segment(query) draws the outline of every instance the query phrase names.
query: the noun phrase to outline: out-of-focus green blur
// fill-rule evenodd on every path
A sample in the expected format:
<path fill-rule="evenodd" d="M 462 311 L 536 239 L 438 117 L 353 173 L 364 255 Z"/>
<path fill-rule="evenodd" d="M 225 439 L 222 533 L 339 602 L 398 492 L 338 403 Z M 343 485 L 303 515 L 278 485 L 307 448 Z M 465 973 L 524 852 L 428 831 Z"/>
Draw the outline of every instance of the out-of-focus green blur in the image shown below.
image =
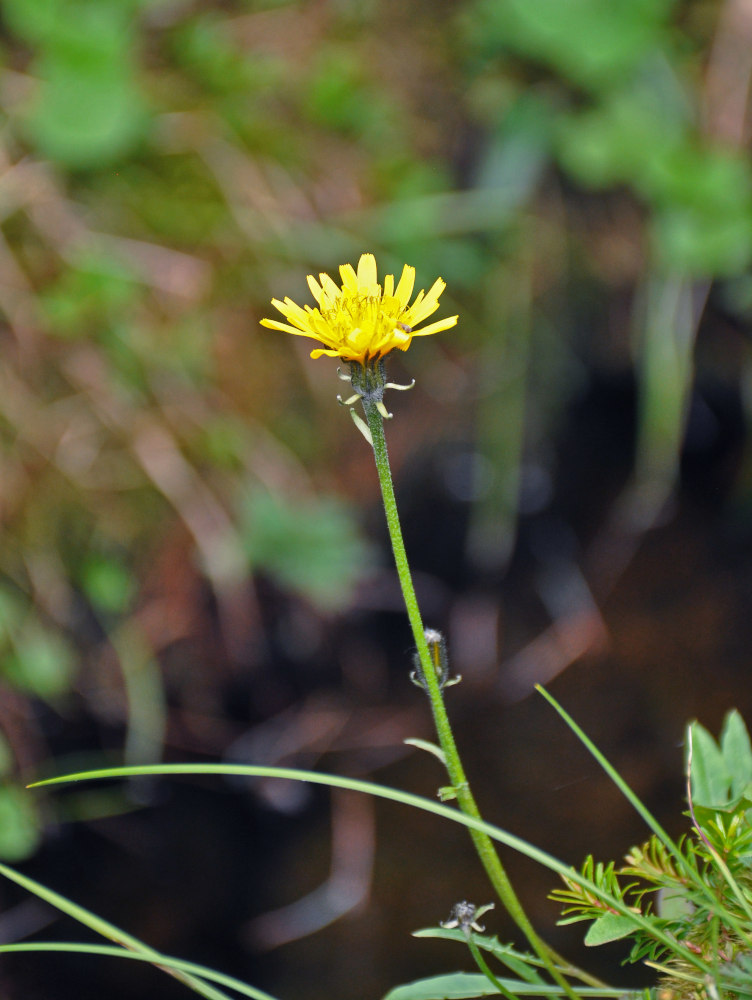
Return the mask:
<path fill-rule="evenodd" d="M 191 713 L 221 718 L 210 671 L 252 668 L 265 634 L 257 587 L 263 579 L 313 612 L 286 620 L 290 644 L 305 643 L 313 623 L 347 613 L 376 562 L 362 513 L 377 497 L 368 449 L 336 401 L 335 363 L 309 360 L 306 341 L 258 327 L 274 296 L 310 301 L 304 278 L 374 251 L 382 274 L 416 266 L 418 288 L 446 279 L 441 315 L 460 314 L 459 326 L 390 360 L 394 381 L 418 380 L 414 392 L 394 398 L 389 437 L 398 476 L 412 455 L 452 446 L 443 469 L 456 499 L 469 505 L 465 565 L 487 579 L 504 576 L 519 516 L 545 507 L 561 415 L 604 373 L 634 374 L 637 430 L 615 518 L 634 536 L 660 521 L 675 485 L 695 366 L 711 379 L 742 386 L 750 367 L 745 337 L 752 313 L 752 167 L 749 156 L 752 31 L 743 3 L 591 0 L 275 0 L 0 0 L 0 725 L 0 856 L 17 860 L 35 851 L 43 824 L 17 786 L 65 752 L 92 751 L 90 766 L 125 748 L 128 762 L 157 761 L 165 744 L 221 753 L 226 741 L 223 727 L 202 743 Z M 204 616 L 217 622 L 223 644 L 189 680 L 170 654 L 203 632 Z M 56 745 L 53 734 L 80 718 L 88 720 L 83 737 Z M 695 340 L 705 306 L 719 319 L 697 353 Z M 168 702 L 186 712 L 170 728 Z"/>
<path fill-rule="evenodd" d="M 0 175 L 1 439 L 0 648 L 5 686 L 55 703 L 79 688 L 130 718 L 129 748 L 139 760 L 159 751 L 164 714 L 141 704 L 160 690 L 153 657 L 191 626 L 155 610 L 170 583 L 159 563 L 171 557 L 198 568 L 222 604 L 259 568 L 326 609 L 344 608 L 368 559 L 349 505 L 363 498 L 361 444 L 334 404 L 333 365 L 306 360 L 305 343 L 257 327 L 273 294 L 307 300 L 304 277 L 374 250 L 383 272 L 413 263 L 423 286 L 440 273 L 450 285 L 442 306 L 461 313 L 460 327 L 398 360 L 420 383 L 393 430 L 402 437 L 473 434 L 486 479 L 470 539 L 479 553 L 502 564 L 512 545 L 525 439 L 542 442 L 593 366 L 622 367 L 635 356 L 643 415 L 636 468 L 649 516 L 672 486 L 688 393 L 698 306 L 717 276 L 729 309 L 746 320 L 751 299 L 752 183 L 746 150 L 748 69 L 730 5 L 596 0 L 473 0 L 457 3 L 185 3 L 163 0 L 3 0 Z M 101 668 L 92 630 L 114 636 L 135 628 L 146 651 L 129 664 L 131 643 L 110 641 L 127 697 L 117 709 L 119 678 Z M 40 753 L 17 732 L 7 759 L 27 767 Z M 413 412 L 430 409 L 432 430 Z"/>

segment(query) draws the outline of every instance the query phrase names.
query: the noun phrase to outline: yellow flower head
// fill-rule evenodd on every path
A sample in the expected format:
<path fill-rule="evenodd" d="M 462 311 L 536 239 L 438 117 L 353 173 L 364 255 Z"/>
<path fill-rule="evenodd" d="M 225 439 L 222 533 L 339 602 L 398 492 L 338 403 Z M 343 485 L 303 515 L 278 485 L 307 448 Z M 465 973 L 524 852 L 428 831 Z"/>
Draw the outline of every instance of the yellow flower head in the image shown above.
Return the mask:
<path fill-rule="evenodd" d="M 275 299 L 271 302 L 289 322 L 285 323 L 270 319 L 261 319 L 261 325 L 319 341 L 324 347 L 313 350 L 310 357 L 315 358 L 325 355 L 363 364 L 381 358 L 394 349 L 407 350 L 413 337 L 433 334 L 453 327 L 459 318 L 455 316 L 432 323 L 420 330 L 414 329 L 437 310 L 440 296 L 446 286 L 442 279 L 437 279 L 426 294 L 422 289 L 411 306 L 409 302 L 415 283 L 415 268 L 405 265 L 396 289 L 393 275 L 385 276 L 383 289 L 377 282 L 376 258 L 371 254 L 362 254 L 356 271 L 350 264 L 340 265 L 341 288 L 326 274 L 319 274 L 319 282 L 310 274 L 307 280 L 318 307 L 306 306 L 302 308 L 288 298 L 283 301 Z"/>

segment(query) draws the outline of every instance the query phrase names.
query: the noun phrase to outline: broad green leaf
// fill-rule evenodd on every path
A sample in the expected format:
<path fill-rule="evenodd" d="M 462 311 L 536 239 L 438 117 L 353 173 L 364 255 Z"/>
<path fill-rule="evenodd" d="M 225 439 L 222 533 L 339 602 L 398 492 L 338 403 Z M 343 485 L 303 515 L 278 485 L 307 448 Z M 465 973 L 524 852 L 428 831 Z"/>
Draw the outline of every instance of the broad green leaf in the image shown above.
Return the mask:
<path fill-rule="evenodd" d="M 499 992 L 484 975 L 458 972 L 432 977 L 397 987 L 386 994 L 383 1000 L 470 1000 L 474 998 L 489 996 L 500 996 Z M 503 979 L 499 981 L 514 995 L 532 997 L 553 997 L 564 996 L 564 991 L 558 985 L 520 982 L 508 979 Z M 604 998 L 622 998 L 626 991 L 622 989 L 610 988 L 576 987 L 576 993 L 581 997 Z"/>
<path fill-rule="evenodd" d="M 692 746 L 691 777 L 692 798 L 694 803 L 710 808 L 727 805 L 731 778 L 721 751 L 708 731 L 699 722 L 693 722 L 689 728 Z"/>
<path fill-rule="evenodd" d="M 585 946 L 596 946 L 622 939 L 637 930 L 635 923 L 630 917 L 621 914 L 611 913 L 604 913 L 601 917 L 594 921 L 584 938 Z"/>
<path fill-rule="evenodd" d="M 390 991 L 382 1000 L 468 1000 L 479 997 L 500 995 L 498 991 L 483 974 L 454 973 L 428 978 L 398 987 Z"/>
<path fill-rule="evenodd" d="M 720 739 L 721 748 L 727 772 L 731 778 L 731 798 L 734 800 L 743 795 L 752 781 L 752 748 L 748 731 L 740 714 L 737 710 L 731 710 L 726 716 Z"/>
<path fill-rule="evenodd" d="M 660 146 L 660 154 L 650 158 L 652 171 L 644 177 L 643 190 L 659 206 L 688 206 L 722 215 L 726 215 L 749 204 L 752 187 L 752 179 L 747 159 L 731 152 L 713 149 L 701 144 L 695 139 L 686 138 L 683 142 Z"/>

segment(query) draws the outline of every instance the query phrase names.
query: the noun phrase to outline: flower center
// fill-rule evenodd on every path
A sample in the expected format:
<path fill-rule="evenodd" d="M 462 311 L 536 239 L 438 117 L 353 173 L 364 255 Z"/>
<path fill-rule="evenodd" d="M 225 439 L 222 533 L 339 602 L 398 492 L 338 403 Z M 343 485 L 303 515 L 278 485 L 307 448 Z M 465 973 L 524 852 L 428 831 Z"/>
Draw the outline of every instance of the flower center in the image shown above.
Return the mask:
<path fill-rule="evenodd" d="M 375 345 L 391 334 L 398 324 L 380 296 L 366 295 L 343 296 L 330 308 L 322 310 L 322 318 L 334 330 L 340 343 L 356 346 L 360 349 L 367 349 L 370 345 Z"/>

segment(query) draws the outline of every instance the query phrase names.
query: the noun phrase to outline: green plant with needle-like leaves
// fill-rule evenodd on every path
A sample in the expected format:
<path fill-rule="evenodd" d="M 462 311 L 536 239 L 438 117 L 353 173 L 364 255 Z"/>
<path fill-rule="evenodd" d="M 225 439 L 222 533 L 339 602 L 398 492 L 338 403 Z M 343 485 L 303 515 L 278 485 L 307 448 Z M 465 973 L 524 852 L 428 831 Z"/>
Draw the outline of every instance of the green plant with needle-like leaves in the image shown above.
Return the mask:
<path fill-rule="evenodd" d="M 628 906 L 633 914 L 647 918 L 649 926 L 638 926 L 630 916 L 610 909 L 601 897 L 590 894 L 583 884 L 564 877 L 566 888 L 553 891 L 552 897 L 564 905 L 563 923 L 583 920 L 592 921 L 585 939 L 591 946 L 626 937 L 633 944 L 627 961 L 643 961 L 663 974 L 663 986 L 674 996 L 689 999 L 752 996 L 752 751 L 746 727 L 737 712 L 728 713 L 718 744 L 698 722 L 687 727 L 687 796 L 692 832 L 674 844 L 658 826 L 645 844 L 631 849 L 622 866 L 596 864 L 588 856 L 579 874 Z"/>
<path fill-rule="evenodd" d="M 421 933 L 465 942 L 480 973 L 442 976 L 396 988 L 386 1000 L 442 1000 L 501 995 L 510 1000 L 521 997 L 615 998 L 626 994 L 575 968 L 545 943 L 534 929 L 497 854 L 496 844 L 506 845 L 556 872 L 565 885 L 552 894 L 564 907 L 562 922 L 591 921 L 585 940 L 590 945 L 631 938 L 630 961 L 643 961 L 661 974 L 661 996 L 691 1000 L 731 1000 L 752 995 L 752 752 L 744 724 L 736 713 L 729 714 L 719 745 L 696 722 L 688 729 L 687 792 L 692 833 L 676 844 L 579 727 L 545 690 L 544 695 L 644 819 L 653 836 L 642 848 L 633 848 L 622 867 L 586 860 L 580 871 L 482 819 L 464 771 L 444 702 L 444 689 L 453 683 L 444 636 L 422 623 L 404 546 L 390 472 L 383 421 L 390 416 L 384 404 L 385 390 L 410 388 L 387 382 L 385 356 L 393 349 L 407 350 L 413 337 L 452 328 L 457 316 L 415 329 L 436 311 L 444 284 L 441 279 L 411 302 L 415 271 L 406 266 L 397 285 L 390 275 L 379 285 L 374 257 L 365 254 L 356 268 L 342 266 L 340 288 L 326 274 L 308 281 L 318 306 L 301 308 L 289 299 L 273 301 L 288 322 L 265 320 L 263 325 L 320 341 L 312 356 L 339 356 L 350 368 L 339 376 L 352 384 L 353 393 L 343 402 L 373 450 L 399 579 L 417 650 L 411 680 L 425 691 L 433 714 L 438 744 L 409 741 L 435 754 L 446 768 L 450 784 L 440 790 L 439 802 L 368 782 L 293 769 L 243 765 L 161 765 L 112 768 L 49 779 L 41 784 L 135 775 L 205 774 L 287 778 L 354 790 L 420 809 L 466 826 L 496 896 L 526 939 L 530 951 L 522 952 L 484 935 L 479 919 L 493 904 L 456 903 L 446 924 Z M 119 955 L 153 963 L 207 998 L 226 998 L 219 985 L 246 996 L 264 998 L 258 990 L 195 965 L 165 956 L 42 886 L 2 866 L 1 873 L 114 942 L 115 946 L 81 946 L 61 943 L 0 946 L 0 951 L 58 949 Z M 365 421 L 352 407 L 362 403 Z M 503 972 L 492 971 L 490 960 L 502 966 Z"/>

